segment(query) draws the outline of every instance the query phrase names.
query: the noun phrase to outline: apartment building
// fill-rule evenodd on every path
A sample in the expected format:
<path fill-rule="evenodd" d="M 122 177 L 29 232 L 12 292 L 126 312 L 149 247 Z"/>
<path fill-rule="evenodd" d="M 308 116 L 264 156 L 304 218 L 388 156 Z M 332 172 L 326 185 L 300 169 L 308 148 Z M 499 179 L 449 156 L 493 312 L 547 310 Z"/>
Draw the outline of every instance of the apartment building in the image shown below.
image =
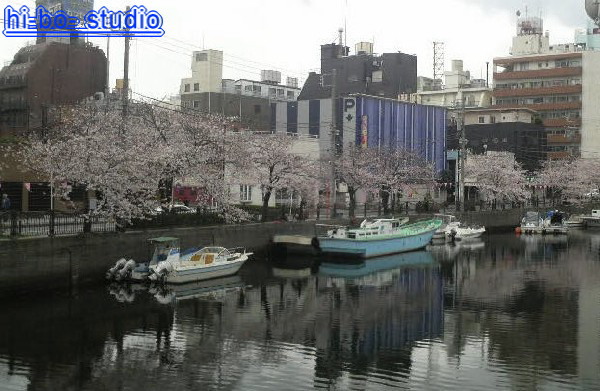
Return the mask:
<path fill-rule="evenodd" d="M 588 50 L 583 46 L 573 44 L 549 45 L 549 33 L 543 33 L 543 19 L 535 17 L 519 19 L 517 36 L 513 38 L 512 56 L 494 59 L 494 75 L 493 108 L 499 109 L 521 107 L 537 111 L 548 133 L 548 158 L 557 159 L 575 156 L 593 157 L 600 148 L 600 115 L 594 107 L 600 96 L 600 86 L 597 81 L 600 76 L 600 52 Z"/>

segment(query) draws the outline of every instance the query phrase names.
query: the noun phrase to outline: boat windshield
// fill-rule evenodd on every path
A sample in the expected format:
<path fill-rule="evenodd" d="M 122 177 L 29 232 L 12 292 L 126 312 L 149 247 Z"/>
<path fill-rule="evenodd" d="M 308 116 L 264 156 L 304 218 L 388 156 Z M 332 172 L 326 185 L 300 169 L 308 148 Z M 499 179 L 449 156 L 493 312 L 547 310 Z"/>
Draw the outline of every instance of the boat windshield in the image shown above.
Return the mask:
<path fill-rule="evenodd" d="M 229 254 L 228 250 L 222 247 L 205 247 L 200 250 L 200 253 L 210 253 L 227 255 Z"/>
<path fill-rule="evenodd" d="M 524 218 L 524 219 L 526 222 L 537 223 L 540 217 L 539 216 L 538 212 L 527 212 Z"/>

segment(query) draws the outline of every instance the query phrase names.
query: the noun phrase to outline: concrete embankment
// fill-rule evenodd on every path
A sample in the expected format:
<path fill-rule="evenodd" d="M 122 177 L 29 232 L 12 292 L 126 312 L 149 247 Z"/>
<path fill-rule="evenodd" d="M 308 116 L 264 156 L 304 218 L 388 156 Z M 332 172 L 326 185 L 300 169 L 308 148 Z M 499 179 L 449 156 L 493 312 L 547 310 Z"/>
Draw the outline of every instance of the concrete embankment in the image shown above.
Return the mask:
<path fill-rule="evenodd" d="M 5 292 L 23 291 L 29 289 L 67 288 L 73 285 L 97 282 L 102 279 L 106 270 L 122 257 L 142 261 L 152 255 L 146 243 L 147 239 L 154 237 L 169 236 L 180 238 L 182 248 L 213 244 L 228 247 L 246 247 L 249 251 L 263 250 L 274 234 L 307 235 L 314 235 L 314 222 L 296 222 L 294 223 L 277 223 L 204 227 L 174 228 L 160 230 L 134 231 L 117 234 L 92 234 L 82 236 L 8 240 L 0 240 L 0 293 Z"/>
<path fill-rule="evenodd" d="M 263 250 L 275 234 L 290 235 L 314 235 L 314 221 L 309 222 L 279 223 L 180 228 L 142 231 L 133 231 L 117 234 L 95 234 L 73 237 L 38 238 L 34 239 L 0 240 L 0 293 L 11 291 L 23 291 L 31 289 L 42 289 L 64 288 L 101 281 L 106 270 L 114 264 L 116 260 L 123 257 L 136 260 L 146 260 L 151 254 L 146 242 L 149 238 L 163 236 L 172 236 L 180 238 L 182 248 L 214 243 L 226 247 L 245 247 L 252 251 Z M 509 231 L 519 224 L 523 210 L 499 210 L 495 211 L 455 213 L 459 220 L 469 224 L 477 224 L 486 226 L 490 232 Z M 428 215 L 411 216 L 411 220 L 428 217 Z"/>

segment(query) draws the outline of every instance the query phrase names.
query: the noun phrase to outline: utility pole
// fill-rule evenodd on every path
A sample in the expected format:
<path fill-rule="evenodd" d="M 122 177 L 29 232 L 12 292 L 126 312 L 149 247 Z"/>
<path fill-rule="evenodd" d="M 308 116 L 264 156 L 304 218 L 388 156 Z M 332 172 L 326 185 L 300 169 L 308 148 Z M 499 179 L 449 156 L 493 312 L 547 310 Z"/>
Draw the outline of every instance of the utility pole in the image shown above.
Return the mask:
<path fill-rule="evenodd" d="M 459 145 L 460 145 L 459 158 L 459 168 L 458 194 L 456 208 L 458 212 L 462 208 L 464 212 L 465 192 L 465 173 L 467 149 L 467 145 L 466 132 L 464 124 L 465 108 L 464 99 L 461 91 L 459 90 L 460 95 L 458 112 L 457 123 L 457 133 L 460 132 Z"/>
<path fill-rule="evenodd" d="M 130 45 L 131 36 L 128 33 L 129 29 L 125 29 L 125 40 L 124 63 L 124 74 L 123 89 L 122 94 L 123 116 L 126 116 L 128 112 L 129 96 L 129 67 Z M 127 14 L 130 10 L 130 7 L 128 5 L 126 11 Z"/>
<path fill-rule="evenodd" d="M 331 169 L 331 189 L 330 194 L 331 218 L 335 218 L 337 213 L 336 206 L 337 195 L 336 182 L 335 160 L 337 155 L 337 103 L 337 70 L 333 68 L 331 76 L 332 77 L 331 92 L 331 145 L 330 149 Z"/>

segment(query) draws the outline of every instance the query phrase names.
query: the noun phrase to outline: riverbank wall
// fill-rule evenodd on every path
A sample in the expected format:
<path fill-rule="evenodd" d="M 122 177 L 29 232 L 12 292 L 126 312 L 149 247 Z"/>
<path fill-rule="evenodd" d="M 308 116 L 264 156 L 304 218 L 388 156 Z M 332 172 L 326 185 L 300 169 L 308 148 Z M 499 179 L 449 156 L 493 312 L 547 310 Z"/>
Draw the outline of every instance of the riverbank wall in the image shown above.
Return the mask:
<path fill-rule="evenodd" d="M 102 282 L 105 271 L 121 258 L 140 260 L 147 259 L 151 254 L 147 244 L 149 238 L 164 236 L 172 236 L 180 238 L 182 248 L 212 244 L 228 247 L 245 247 L 250 251 L 262 252 L 275 234 L 292 235 L 314 235 L 315 221 L 297 222 L 234 225 L 202 227 L 172 228 L 157 230 L 131 231 L 123 233 L 99 234 L 90 234 L 68 237 L 13 239 L 0 239 L 0 294 L 11 292 L 25 292 L 29 290 L 43 290 L 73 288 L 87 283 Z M 455 213 L 459 220 L 469 224 L 484 225 L 491 232 L 510 231 L 519 224 L 523 210 L 499 210 L 495 211 Z M 411 220 L 430 217 L 431 215 L 411 215 Z M 338 225 L 346 222 L 337 220 Z M 318 223 L 332 223 L 322 221 Z"/>

